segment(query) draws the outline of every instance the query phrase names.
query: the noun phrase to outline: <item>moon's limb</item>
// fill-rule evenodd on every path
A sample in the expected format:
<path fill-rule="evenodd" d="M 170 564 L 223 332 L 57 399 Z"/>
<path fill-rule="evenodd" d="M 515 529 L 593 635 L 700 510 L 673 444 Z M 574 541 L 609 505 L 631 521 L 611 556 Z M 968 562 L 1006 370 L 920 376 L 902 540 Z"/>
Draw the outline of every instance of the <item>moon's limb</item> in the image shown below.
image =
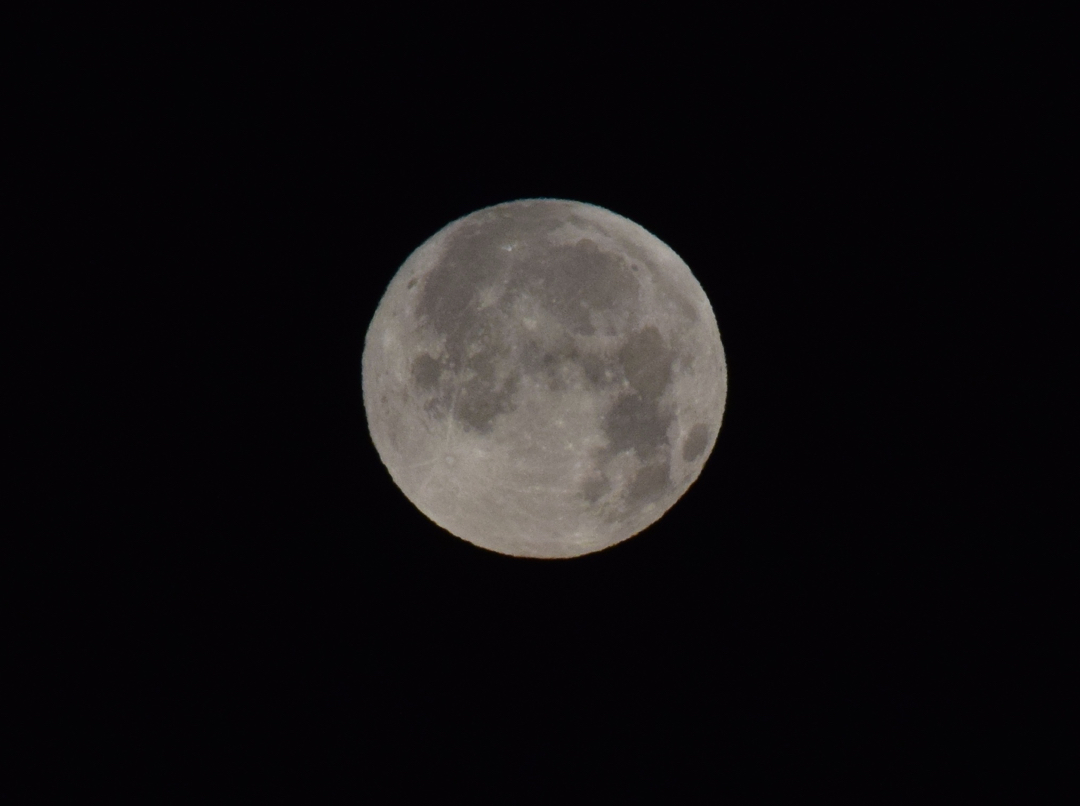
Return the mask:
<path fill-rule="evenodd" d="M 696 480 L 715 443 L 723 414 L 727 383 L 725 358 L 712 306 L 690 270 L 672 250 L 641 227 L 600 207 L 562 200 L 522 200 L 480 210 L 444 227 L 410 256 L 389 285 L 368 330 L 363 359 L 364 401 L 373 442 L 399 488 L 431 519 L 462 539 L 501 553 L 535 557 L 570 557 L 596 551 L 624 540 L 657 520 Z"/>

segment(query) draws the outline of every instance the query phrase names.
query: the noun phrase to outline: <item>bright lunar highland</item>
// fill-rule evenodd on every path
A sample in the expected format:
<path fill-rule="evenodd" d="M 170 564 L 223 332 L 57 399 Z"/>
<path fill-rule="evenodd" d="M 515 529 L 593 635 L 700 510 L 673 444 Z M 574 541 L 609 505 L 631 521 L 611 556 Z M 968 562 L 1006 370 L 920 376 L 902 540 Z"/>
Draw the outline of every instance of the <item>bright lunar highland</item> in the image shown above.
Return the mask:
<path fill-rule="evenodd" d="M 494 552 L 523 557 L 564 558 L 596 552 L 636 534 L 660 518 L 697 479 L 716 441 L 728 388 L 725 357 L 713 309 L 700 284 L 673 250 L 640 226 L 603 208 L 572 201 L 532 198 L 482 209 L 447 225 L 413 252 L 391 281 L 367 331 L 362 361 L 364 406 L 373 443 L 397 486 L 427 517 L 456 536 Z"/>

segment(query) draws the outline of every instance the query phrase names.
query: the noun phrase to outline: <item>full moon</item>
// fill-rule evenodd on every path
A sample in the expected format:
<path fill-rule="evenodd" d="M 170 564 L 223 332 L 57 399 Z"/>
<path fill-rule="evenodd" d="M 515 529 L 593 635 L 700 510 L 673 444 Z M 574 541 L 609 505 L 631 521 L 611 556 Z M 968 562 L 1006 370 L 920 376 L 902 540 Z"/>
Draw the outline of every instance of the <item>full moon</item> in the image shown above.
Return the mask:
<path fill-rule="evenodd" d="M 416 249 L 392 278 L 367 331 L 362 361 L 363 400 L 373 444 L 397 486 L 423 514 L 450 533 L 482 548 L 518 557 L 567 558 L 599 551 L 635 535 L 659 519 L 698 478 L 719 434 L 727 388 L 727 367 L 718 327 L 709 299 L 685 263 L 668 246 L 639 225 L 606 209 L 574 201 L 529 198 L 482 209 L 448 224 Z"/>

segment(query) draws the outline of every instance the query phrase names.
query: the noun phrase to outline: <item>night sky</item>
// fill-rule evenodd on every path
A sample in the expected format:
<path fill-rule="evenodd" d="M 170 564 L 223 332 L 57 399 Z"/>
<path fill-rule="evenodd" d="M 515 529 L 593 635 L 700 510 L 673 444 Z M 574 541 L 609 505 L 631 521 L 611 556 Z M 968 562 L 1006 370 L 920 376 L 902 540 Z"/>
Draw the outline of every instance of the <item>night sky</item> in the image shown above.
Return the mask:
<path fill-rule="evenodd" d="M 267 751 L 343 767 L 414 757 L 422 748 L 468 748 L 526 779 L 548 770 L 609 765 L 613 774 L 663 763 L 668 774 L 714 775 L 734 757 L 764 759 L 806 747 L 879 748 L 878 759 L 945 759 L 944 747 L 999 705 L 981 673 L 1008 622 L 1009 605 L 985 600 L 1007 551 L 985 538 L 996 487 L 974 470 L 1014 448 L 1008 438 L 988 440 L 1000 416 L 970 407 L 971 389 L 998 390 L 1009 344 L 983 303 L 996 289 L 984 255 L 1009 252 L 992 200 L 1011 179 L 996 165 L 979 105 L 1007 89 L 1007 78 L 953 64 L 944 45 L 879 56 L 875 45 L 819 50 L 788 31 L 787 46 L 679 24 L 628 50 L 592 31 L 544 46 L 500 37 L 497 47 L 454 49 L 435 28 L 391 49 L 378 31 L 310 20 L 295 31 L 283 23 L 156 59 L 153 36 L 125 56 L 101 52 L 61 83 L 67 130 L 79 132 L 79 155 L 61 172 L 86 258 L 68 293 L 104 295 L 115 312 L 95 320 L 101 339 L 71 346 L 87 396 L 85 444 L 108 448 L 91 480 L 112 490 L 86 506 L 86 535 L 62 555 L 84 605 L 67 610 L 70 662 L 92 670 L 101 687 L 67 679 L 63 694 L 105 716 L 104 745 L 160 733 L 221 764 Z M 386 285 L 410 252 L 447 223 L 482 207 L 525 197 L 567 198 L 605 207 L 645 227 L 681 255 L 711 299 L 727 355 L 730 382 L 722 431 L 702 475 L 679 503 L 646 532 L 603 552 L 564 562 L 515 559 L 476 548 L 430 523 L 395 487 L 367 434 L 359 376 L 364 334 Z"/>

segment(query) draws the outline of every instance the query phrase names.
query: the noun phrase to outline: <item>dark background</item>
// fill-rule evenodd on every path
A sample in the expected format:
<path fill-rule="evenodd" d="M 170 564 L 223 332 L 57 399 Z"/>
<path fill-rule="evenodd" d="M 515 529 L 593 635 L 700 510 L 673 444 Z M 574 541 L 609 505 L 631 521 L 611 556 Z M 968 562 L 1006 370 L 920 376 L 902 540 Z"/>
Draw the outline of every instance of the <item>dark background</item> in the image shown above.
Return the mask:
<path fill-rule="evenodd" d="M 92 493 L 79 508 L 80 530 L 58 541 L 57 647 L 56 696 L 89 711 L 85 738 L 121 759 L 131 746 L 228 766 L 267 754 L 375 775 L 388 763 L 434 751 L 528 776 L 608 764 L 613 773 L 713 774 L 746 760 L 868 752 L 887 767 L 952 764 L 962 739 L 1029 705 L 998 686 L 1028 638 L 1015 618 L 1010 534 L 1017 532 L 1008 483 L 984 468 L 1018 451 L 1021 438 L 1001 427 L 1012 406 L 1005 377 L 1016 358 L 1002 307 L 1026 233 L 1001 227 L 1025 175 L 1006 161 L 1013 137 L 1005 107 L 1023 102 L 1011 61 L 971 62 L 951 31 L 899 47 L 873 22 L 859 38 L 802 36 L 799 23 L 765 22 L 752 31 L 703 30 L 692 20 L 630 20 L 627 31 L 592 24 L 533 39 L 512 21 L 491 38 L 457 42 L 439 22 L 405 34 L 378 21 L 257 19 L 248 31 L 174 41 L 170 24 L 146 21 L 121 49 L 86 41 L 78 58 L 47 42 L 26 71 L 49 74 L 54 90 L 33 99 L 53 116 L 55 145 L 33 199 L 62 199 L 78 259 L 55 292 L 84 311 L 86 337 L 62 340 L 81 407 L 74 475 Z M 644 226 L 681 254 L 712 300 L 730 366 L 728 402 L 720 437 L 700 479 L 662 520 L 621 546 L 571 561 L 525 561 L 482 551 L 434 526 L 394 487 L 367 434 L 359 376 L 364 334 L 385 287 L 408 254 L 447 222 L 485 206 L 531 196 L 597 203 Z"/>

